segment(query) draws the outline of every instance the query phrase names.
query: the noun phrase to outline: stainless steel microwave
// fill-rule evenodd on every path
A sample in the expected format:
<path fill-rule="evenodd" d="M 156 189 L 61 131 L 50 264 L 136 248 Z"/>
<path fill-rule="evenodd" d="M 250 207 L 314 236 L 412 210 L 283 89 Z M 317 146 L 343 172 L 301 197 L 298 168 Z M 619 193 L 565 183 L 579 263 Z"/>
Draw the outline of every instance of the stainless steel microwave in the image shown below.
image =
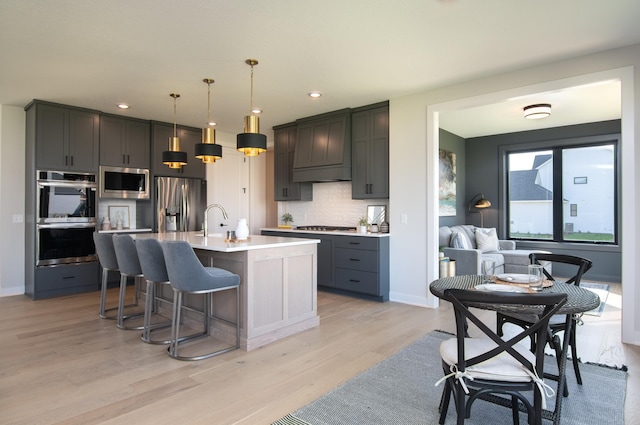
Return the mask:
<path fill-rule="evenodd" d="M 99 196 L 102 198 L 119 198 L 142 199 L 149 199 L 150 192 L 149 183 L 149 169 L 105 166 L 100 166 L 99 187 Z"/>

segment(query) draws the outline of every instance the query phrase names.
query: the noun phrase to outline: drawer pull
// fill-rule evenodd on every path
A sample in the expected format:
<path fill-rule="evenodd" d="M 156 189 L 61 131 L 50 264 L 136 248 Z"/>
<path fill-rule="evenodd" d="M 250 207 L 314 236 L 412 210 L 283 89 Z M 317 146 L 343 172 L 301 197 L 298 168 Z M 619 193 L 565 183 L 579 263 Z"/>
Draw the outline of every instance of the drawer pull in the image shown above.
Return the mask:
<path fill-rule="evenodd" d="M 75 276 L 63 276 L 62 279 L 65 280 L 71 279 L 75 279 Z"/>
<path fill-rule="evenodd" d="M 350 282 L 356 283 L 360 283 L 360 280 L 352 279 L 350 279 Z"/>
<path fill-rule="evenodd" d="M 350 261 L 358 262 L 361 260 L 359 259 L 350 258 Z"/>
<path fill-rule="evenodd" d="M 360 245 L 360 242 L 349 242 L 350 245 Z"/>

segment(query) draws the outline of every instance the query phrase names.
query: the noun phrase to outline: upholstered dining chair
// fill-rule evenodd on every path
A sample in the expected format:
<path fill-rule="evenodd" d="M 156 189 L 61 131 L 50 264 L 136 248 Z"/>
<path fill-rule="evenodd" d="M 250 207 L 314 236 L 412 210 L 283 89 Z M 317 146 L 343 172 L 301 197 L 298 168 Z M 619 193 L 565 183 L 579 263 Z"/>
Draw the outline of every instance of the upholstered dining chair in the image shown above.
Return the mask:
<path fill-rule="evenodd" d="M 214 267 L 204 267 L 198 259 L 189 243 L 182 241 L 163 241 L 162 246 L 169 280 L 174 292 L 174 300 L 172 322 L 172 335 L 168 353 L 171 357 L 181 360 L 199 360 L 208 358 L 239 348 L 240 344 L 240 276 L 223 269 Z M 214 293 L 233 289 L 236 293 L 235 344 L 203 354 L 187 356 L 179 355 L 179 348 L 189 343 L 192 339 L 211 336 L 211 320 L 224 320 L 214 316 L 212 310 Z M 188 338 L 180 338 L 181 314 L 184 294 L 205 294 L 203 322 L 204 328 L 203 332 Z"/>
<path fill-rule="evenodd" d="M 157 239 L 149 238 L 137 238 L 135 244 L 142 272 L 147 283 L 143 328 L 141 338 L 143 342 L 154 344 L 167 344 L 172 341 L 167 337 L 163 339 L 153 339 L 152 335 L 152 331 L 171 326 L 171 320 L 153 324 L 151 322 L 153 314 L 157 312 L 158 295 L 158 289 L 164 285 L 169 286 L 170 284 L 163 253 L 161 245 Z"/>
<path fill-rule="evenodd" d="M 126 286 L 127 288 L 128 278 L 134 278 L 134 306 L 138 306 L 139 292 L 143 275 L 134 241 L 130 235 L 126 234 L 113 234 L 113 244 L 120 273 L 120 283 L 119 300 L 117 320 L 117 327 L 121 329 L 130 330 L 143 330 L 143 325 L 126 325 L 125 321 L 132 318 L 139 317 L 144 315 L 144 311 L 134 312 L 125 315 Z"/>
<path fill-rule="evenodd" d="M 440 346 L 440 353 L 445 376 L 437 383 L 446 382 L 440 406 L 440 424 L 444 424 L 450 400 L 453 394 L 457 416 L 457 424 L 461 425 L 470 417 L 472 404 L 481 398 L 499 395 L 503 404 L 511 407 L 513 424 L 519 424 L 519 412 L 521 408 L 527 412 L 529 424 L 542 425 L 542 411 L 546 406 L 546 395 L 553 395 L 553 389 L 544 383 L 544 345 L 539 343 L 534 354 L 526 346 L 518 343 L 533 335 L 539 341 L 545 341 L 549 321 L 553 314 L 566 303 L 567 295 L 562 293 L 541 293 L 535 294 L 505 293 L 449 289 L 444 291 L 444 298 L 453 304 L 456 324 L 456 337 L 443 341 Z M 493 305 L 497 308 L 519 305 L 541 306 L 537 321 L 505 342 L 486 324 L 476 316 L 470 308 L 476 304 Z M 474 324 L 481 333 L 481 337 L 466 337 L 468 323 Z M 533 392 L 533 405 L 525 394 Z"/>
<path fill-rule="evenodd" d="M 547 336 L 547 343 L 552 347 L 556 354 L 556 358 L 559 366 L 562 349 L 562 342 L 558 334 L 565 331 L 567 320 L 572 320 L 571 331 L 569 335 L 565 334 L 562 338 L 568 338 L 568 342 L 571 349 L 571 354 L 573 367 L 578 385 L 582 385 L 582 380 L 579 368 L 579 358 L 577 353 L 576 334 L 576 327 L 580 321 L 582 314 L 579 315 L 557 315 L 551 318 Z M 552 281 L 557 285 L 570 284 L 580 286 L 581 280 L 584 274 L 593 266 L 591 260 L 576 256 L 562 254 L 540 253 L 532 253 L 529 255 L 531 264 L 551 263 L 552 267 L 556 263 L 571 266 L 572 270 L 568 273 L 573 275 L 565 281 L 560 281 L 556 279 L 550 274 L 546 268 L 542 268 L 546 279 Z M 513 313 L 506 314 L 502 313 L 497 313 L 497 333 L 502 337 L 504 324 L 509 323 L 525 328 L 535 321 L 535 317 Z M 565 384 L 564 396 L 568 396 L 568 389 Z M 531 339 L 532 347 L 536 345 L 536 339 Z M 559 268 L 553 268 L 554 271 Z"/>

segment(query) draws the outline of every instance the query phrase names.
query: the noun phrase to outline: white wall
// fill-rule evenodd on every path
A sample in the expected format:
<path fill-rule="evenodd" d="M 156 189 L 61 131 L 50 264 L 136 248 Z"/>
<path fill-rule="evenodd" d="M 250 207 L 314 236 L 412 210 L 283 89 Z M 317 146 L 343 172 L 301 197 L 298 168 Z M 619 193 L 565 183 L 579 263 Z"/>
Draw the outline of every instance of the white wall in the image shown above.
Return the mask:
<path fill-rule="evenodd" d="M 640 310 L 634 307 L 640 304 L 640 291 L 635 291 L 636 261 L 638 250 L 638 200 L 633 187 L 640 187 L 640 172 L 633 167 L 640 158 L 640 149 L 635 149 L 635 139 L 640 133 L 640 90 L 633 87 L 640 87 L 640 44 L 628 47 L 561 61 L 450 86 L 396 99 L 390 100 L 390 184 L 391 192 L 390 205 L 393 234 L 391 241 L 391 299 L 428 306 L 437 305 L 437 301 L 428 291 L 428 284 L 437 277 L 438 224 L 437 201 L 438 115 L 447 111 L 499 102 L 515 96 L 521 96 L 614 78 L 621 79 L 623 108 L 622 125 L 622 218 L 623 234 L 627 235 L 622 242 L 623 324 L 623 341 L 640 344 Z M 406 224 L 401 221 L 406 213 Z"/>
<path fill-rule="evenodd" d="M 25 178 L 25 113 L 22 108 L 4 105 L 0 105 L 0 232 L 0 296 L 24 294 L 24 246 Z M 14 223 L 14 215 L 22 217 L 22 223 Z"/>

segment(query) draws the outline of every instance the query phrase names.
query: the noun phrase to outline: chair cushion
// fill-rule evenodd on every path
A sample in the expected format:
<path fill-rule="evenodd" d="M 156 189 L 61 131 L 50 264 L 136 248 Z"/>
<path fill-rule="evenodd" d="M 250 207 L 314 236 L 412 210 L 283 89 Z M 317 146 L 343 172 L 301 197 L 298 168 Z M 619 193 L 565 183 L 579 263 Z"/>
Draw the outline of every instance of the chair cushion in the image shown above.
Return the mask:
<path fill-rule="evenodd" d="M 492 252 L 499 251 L 500 247 L 498 238 L 497 233 L 495 228 L 491 228 L 485 229 L 477 228 L 475 234 L 476 238 L 477 248 L 483 252 Z"/>
<path fill-rule="evenodd" d="M 497 356 L 486 361 L 467 368 L 466 371 L 474 378 L 490 380 L 513 382 L 531 382 L 532 378 L 527 372 L 523 365 L 507 353 L 503 352 Z M 465 356 L 467 359 L 475 357 L 496 347 L 496 344 L 491 340 L 487 338 L 465 338 Z M 444 362 L 449 365 L 457 364 L 457 338 L 451 338 L 441 343 L 440 348 L 440 354 Z M 514 348 L 528 360 L 535 365 L 535 355 L 528 350 L 526 346 L 515 345 Z"/>
<path fill-rule="evenodd" d="M 465 249 L 471 249 L 471 243 L 469 239 L 464 233 L 460 232 L 453 232 L 451 236 L 451 239 L 450 246 L 454 248 Z"/>

